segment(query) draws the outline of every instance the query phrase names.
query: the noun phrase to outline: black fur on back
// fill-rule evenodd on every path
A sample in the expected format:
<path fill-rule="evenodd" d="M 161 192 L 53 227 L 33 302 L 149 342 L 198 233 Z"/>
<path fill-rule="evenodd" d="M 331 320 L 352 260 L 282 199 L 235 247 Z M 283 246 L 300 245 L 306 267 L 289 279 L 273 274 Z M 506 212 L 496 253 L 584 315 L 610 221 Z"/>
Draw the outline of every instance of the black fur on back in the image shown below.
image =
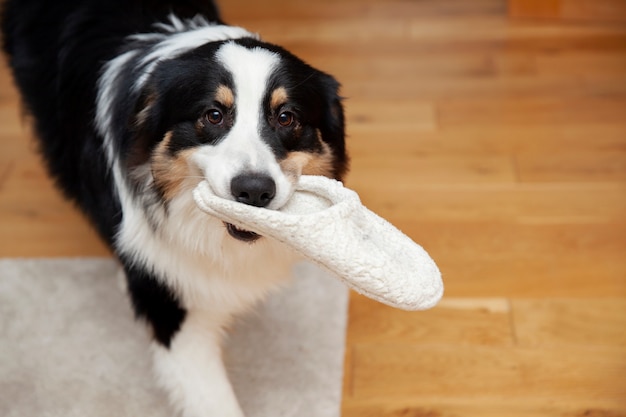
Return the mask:
<path fill-rule="evenodd" d="M 212 2 L 199 0 L 162 1 L 156 0 L 67 0 L 63 1 L 7 0 L 4 4 L 1 23 L 4 50 L 18 87 L 21 91 L 26 111 L 33 116 L 36 132 L 40 140 L 40 148 L 49 171 L 63 192 L 79 206 L 95 225 L 101 236 L 111 245 L 117 226 L 121 220 L 120 206 L 113 190 L 113 182 L 102 147 L 102 138 L 95 132 L 94 119 L 97 81 L 103 65 L 119 53 L 124 38 L 132 34 L 151 31 L 153 23 L 165 21 L 170 12 L 181 18 L 190 18 L 201 12 L 209 21 L 219 22 L 218 10 Z"/>

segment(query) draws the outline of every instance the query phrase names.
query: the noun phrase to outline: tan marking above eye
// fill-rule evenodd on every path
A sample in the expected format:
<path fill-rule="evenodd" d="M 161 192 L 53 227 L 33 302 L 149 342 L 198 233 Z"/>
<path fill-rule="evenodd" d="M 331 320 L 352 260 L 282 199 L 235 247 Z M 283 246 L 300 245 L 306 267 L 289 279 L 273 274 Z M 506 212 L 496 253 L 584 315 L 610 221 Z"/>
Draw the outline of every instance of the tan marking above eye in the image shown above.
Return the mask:
<path fill-rule="evenodd" d="M 215 100 L 222 105 L 228 108 L 232 108 L 235 103 L 235 99 L 233 91 L 228 87 L 224 85 L 221 85 L 217 88 L 215 96 Z"/>
<path fill-rule="evenodd" d="M 289 98 L 286 89 L 283 87 L 277 87 L 272 93 L 270 99 L 270 106 L 275 112 L 279 107 L 287 102 Z"/>

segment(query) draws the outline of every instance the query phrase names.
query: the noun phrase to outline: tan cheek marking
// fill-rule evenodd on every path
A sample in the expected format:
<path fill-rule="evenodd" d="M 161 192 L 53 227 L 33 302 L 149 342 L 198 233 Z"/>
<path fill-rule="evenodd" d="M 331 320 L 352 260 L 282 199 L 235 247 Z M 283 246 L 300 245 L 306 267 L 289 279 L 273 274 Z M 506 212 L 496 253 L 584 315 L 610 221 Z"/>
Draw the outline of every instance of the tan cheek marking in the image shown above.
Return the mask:
<path fill-rule="evenodd" d="M 280 106 L 288 101 L 288 95 L 286 89 L 283 87 L 279 87 L 272 92 L 270 100 L 270 104 L 271 108 L 275 110 Z"/>
<path fill-rule="evenodd" d="M 280 167 L 283 172 L 292 183 L 295 183 L 299 177 L 302 173 L 303 167 L 308 164 L 313 155 L 313 154 L 301 152 L 291 152 L 285 159 L 280 162 Z"/>
<path fill-rule="evenodd" d="M 330 148 L 326 143 L 323 143 L 323 150 L 319 153 L 311 153 L 298 151 L 290 153 L 280 164 L 283 171 L 294 183 L 300 175 L 319 175 L 333 178 L 335 169 L 334 166 L 334 157 Z"/>
<path fill-rule="evenodd" d="M 216 92 L 216 100 L 224 106 L 228 108 L 232 108 L 234 106 L 235 102 L 234 94 L 232 90 L 224 85 L 220 85 Z"/>
<path fill-rule="evenodd" d="M 171 200 L 179 194 L 185 189 L 194 187 L 198 182 L 201 174 L 197 168 L 194 168 L 191 162 L 191 157 L 195 151 L 193 148 L 182 151 L 173 156 L 169 154 L 167 148 L 171 139 L 172 133 L 168 132 L 160 143 L 153 152 L 151 160 L 151 168 L 155 184 L 162 193 L 165 200 Z"/>
<path fill-rule="evenodd" d="M 302 175 L 320 175 L 330 177 L 332 178 L 334 175 L 334 156 L 328 145 L 324 144 L 324 151 L 319 154 L 313 154 L 313 158 L 304 167 L 302 171 Z"/>

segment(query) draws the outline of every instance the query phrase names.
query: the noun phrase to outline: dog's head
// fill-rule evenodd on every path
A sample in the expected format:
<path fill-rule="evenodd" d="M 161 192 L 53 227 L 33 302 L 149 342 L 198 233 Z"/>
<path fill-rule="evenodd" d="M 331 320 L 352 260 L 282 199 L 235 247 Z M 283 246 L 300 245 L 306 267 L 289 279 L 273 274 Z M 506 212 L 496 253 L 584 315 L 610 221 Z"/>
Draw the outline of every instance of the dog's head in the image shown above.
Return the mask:
<path fill-rule="evenodd" d="M 165 205 L 185 193 L 189 194 L 199 181 L 206 180 L 218 196 L 257 206 L 278 209 L 287 202 L 301 174 L 322 175 L 340 179 L 348 167 L 344 139 L 344 114 L 338 91 L 339 85 L 331 76 L 313 68 L 282 48 L 248 37 L 238 39 L 205 43 L 168 59 L 157 59 L 140 81 L 128 86 L 131 90 L 140 84 L 134 100 L 129 132 L 121 147 L 125 156 L 121 165 L 130 172 L 136 171 L 133 178 L 144 186 L 148 183 Z M 242 240 L 254 240 L 256 236 L 229 226 L 230 234 Z"/>

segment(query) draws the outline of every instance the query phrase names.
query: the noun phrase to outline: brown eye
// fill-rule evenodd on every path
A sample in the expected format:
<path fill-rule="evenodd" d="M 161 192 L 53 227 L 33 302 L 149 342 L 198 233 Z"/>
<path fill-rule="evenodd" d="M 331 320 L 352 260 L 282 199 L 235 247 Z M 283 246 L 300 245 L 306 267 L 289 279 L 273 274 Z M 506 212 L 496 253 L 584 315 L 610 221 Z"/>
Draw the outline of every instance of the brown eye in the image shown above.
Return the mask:
<path fill-rule="evenodd" d="M 220 125 L 223 121 L 223 115 L 219 110 L 213 109 L 207 112 L 205 116 L 206 120 L 210 123 L 214 125 Z"/>
<path fill-rule="evenodd" d="M 293 113 L 289 112 L 283 112 L 278 116 L 277 120 L 280 126 L 284 127 L 288 127 L 292 125 L 295 121 L 295 117 Z"/>

